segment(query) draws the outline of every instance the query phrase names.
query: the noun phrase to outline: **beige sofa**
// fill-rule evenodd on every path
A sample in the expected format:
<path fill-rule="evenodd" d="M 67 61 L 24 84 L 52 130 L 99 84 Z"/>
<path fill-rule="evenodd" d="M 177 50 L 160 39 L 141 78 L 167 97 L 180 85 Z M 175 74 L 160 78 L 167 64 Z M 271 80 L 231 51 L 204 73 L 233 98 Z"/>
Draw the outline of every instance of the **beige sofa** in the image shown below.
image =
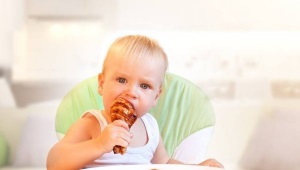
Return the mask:
<path fill-rule="evenodd" d="M 45 106 L 41 107 L 15 108 L 10 107 L 0 108 L 0 133 L 5 141 L 6 145 L 2 143 L 3 152 L 6 148 L 8 152 L 7 152 L 6 156 L 7 161 L 4 166 L 0 167 L 0 169 L 6 170 L 21 169 L 46 169 L 46 159 L 48 151 L 57 140 L 54 128 L 55 113 L 56 107 L 48 107 Z"/>
<path fill-rule="evenodd" d="M 300 141 L 300 128 L 299 124 L 300 116 L 300 112 L 299 99 L 292 102 L 287 102 L 281 101 L 269 104 L 245 102 L 229 102 L 225 103 L 219 102 L 214 102 L 214 107 L 216 115 L 216 124 L 212 138 L 208 148 L 207 157 L 212 157 L 221 161 L 228 170 L 249 170 L 253 169 L 258 170 L 276 170 L 297 168 L 300 169 L 300 160 L 298 156 L 300 151 L 299 145 Z M 33 106 L 25 108 L 0 108 L 0 132 L 4 136 L 9 148 L 8 162 L 5 166 L 0 168 L 4 170 L 25 170 L 46 169 L 46 157 L 48 152 L 51 147 L 57 140 L 54 127 L 55 114 L 57 107 L 56 105 L 48 106 Z"/>
<path fill-rule="evenodd" d="M 285 170 L 300 169 L 300 159 L 299 155 L 300 151 L 300 125 L 299 127 L 300 119 L 300 99 L 277 99 L 266 102 L 254 101 L 235 101 L 216 104 L 214 106 L 216 114 L 216 124 L 214 133 L 207 154 L 208 157 L 214 157 L 221 161 L 228 170 Z"/>
<path fill-rule="evenodd" d="M 5 170 L 20 169 L 46 169 L 46 157 L 48 152 L 51 147 L 57 140 L 54 127 L 55 112 L 57 107 L 53 105 L 54 106 L 38 106 L 23 108 L 0 108 L 0 128 L 10 148 L 9 155 L 9 161 L 7 165 L 1 168 Z M 242 135 L 243 133 L 247 134 L 253 131 L 255 126 L 258 122 L 258 118 L 262 111 L 260 106 L 220 105 L 215 105 L 215 108 L 217 123 L 215 127 L 213 136 L 207 153 L 207 157 L 212 157 L 217 159 L 223 163 L 227 169 L 234 170 L 242 170 L 238 163 L 238 161 L 243 153 L 243 149 L 245 148 L 249 135 Z"/>

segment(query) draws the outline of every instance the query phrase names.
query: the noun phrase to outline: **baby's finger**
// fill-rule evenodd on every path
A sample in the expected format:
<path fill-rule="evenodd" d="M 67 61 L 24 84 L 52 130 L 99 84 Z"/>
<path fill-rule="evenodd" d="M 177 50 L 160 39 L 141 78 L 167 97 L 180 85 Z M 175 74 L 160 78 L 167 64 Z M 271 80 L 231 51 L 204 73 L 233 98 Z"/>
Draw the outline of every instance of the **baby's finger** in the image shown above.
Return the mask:
<path fill-rule="evenodd" d="M 132 141 L 131 140 L 133 135 L 127 130 L 124 128 L 119 126 L 115 126 L 114 135 L 113 135 L 115 139 L 121 138 L 122 140 L 126 140 L 128 142 Z"/>
<path fill-rule="evenodd" d="M 129 127 L 127 123 L 125 121 L 121 120 L 114 120 L 116 121 L 112 122 L 115 126 L 123 127 L 124 128 L 128 131 L 129 131 Z"/>
<path fill-rule="evenodd" d="M 124 147 L 128 147 L 129 146 L 129 142 L 123 139 L 119 138 L 116 143 L 116 145 L 118 145 Z"/>
<path fill-rule="evenodd" d="M 201 165 L 213 167 L 224 168 L 224 167 L 221 163 L 216 160 L 212 158 L 210 159 L 208 159 L 204 161 L 201 163 L 199 164 Z"/>

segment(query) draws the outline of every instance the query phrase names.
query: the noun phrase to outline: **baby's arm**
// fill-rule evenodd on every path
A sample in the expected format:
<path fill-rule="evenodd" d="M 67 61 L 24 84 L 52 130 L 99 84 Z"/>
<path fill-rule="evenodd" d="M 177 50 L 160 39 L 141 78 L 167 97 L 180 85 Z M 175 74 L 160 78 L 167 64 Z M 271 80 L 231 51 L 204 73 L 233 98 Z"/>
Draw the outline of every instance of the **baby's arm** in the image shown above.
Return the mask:
<path fill-rule="evenodd" d="M 170 158 L 164 146 L 164 144 L 162 139 L 160 136 L 160 140 L 157 148 L 155 152 L 152 161 L 151 159 L 151 163 L 156 164 L 184 164 L 184 163 L 174 159 Z M 208 159 L 200 163 L 199 164 L 199 165 L 204 166 L 209 166 L 221 168 L 224 168 L 222 164 L 216 160 L 214 159 Z"/>
<path fill-rule="evenodd" d="M 78 120 L 70 129 L 63 139 L 53 146 L 48 154 L 47 165 L 47 170 L 56 169 L 80 169 L 89 163 L 100 157 L 105 153 L 112 151 L 113 146 L 118 145 L 124 146 L 128 146 L 129 141 L 131 140 L 131 136 L 128 131 L 128 127 L 126 123 L 122 121 L 115 121 L 107 126 L 101 133 L 100 126 L 96 118 L 92 116 L 88 116 Z"/>
<path fill-rule="evenodd" d="M 162 139 L 160 135 L 160 138 L 158 146 L 151 161 L 151 163 L 156 164 L 183 164 L 183 163 L 177 160 L 173 159 L 170 158 L 164 146 L 163 140 Z"/>

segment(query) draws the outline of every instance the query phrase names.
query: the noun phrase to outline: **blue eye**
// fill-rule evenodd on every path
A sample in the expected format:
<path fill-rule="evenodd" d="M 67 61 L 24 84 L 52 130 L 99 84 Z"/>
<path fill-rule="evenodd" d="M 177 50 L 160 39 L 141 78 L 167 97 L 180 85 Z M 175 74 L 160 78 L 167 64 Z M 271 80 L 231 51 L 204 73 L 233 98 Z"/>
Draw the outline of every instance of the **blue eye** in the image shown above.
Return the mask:
<path fill-rule="evenodd" d="M 117 78 L 117 81 L 120 83 L 125 83 L 127 81 L 123 78 Z"/>
<path fill-rule="evenodd" d="M 144 89 L 148 89 L 150 87 L 146 84 L 141 84 L 140 87 Z"/>

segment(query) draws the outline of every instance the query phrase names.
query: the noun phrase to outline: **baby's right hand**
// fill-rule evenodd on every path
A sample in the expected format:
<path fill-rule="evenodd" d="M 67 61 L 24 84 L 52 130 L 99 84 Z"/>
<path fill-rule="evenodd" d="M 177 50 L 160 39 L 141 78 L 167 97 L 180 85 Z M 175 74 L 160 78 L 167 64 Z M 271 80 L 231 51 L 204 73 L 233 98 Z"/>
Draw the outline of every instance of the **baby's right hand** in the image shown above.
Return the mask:
<path fill-rule="evenodd" d="M 112 151 L 114 146 L 117 145 L 124 146 L 122 147 L 127 147 L 132 138 L 132 134 L 129 132 L 129 128 L 126 122 L 125 122 L 121 120 L 117 120 L 111 123 L 106 126 L 98 137 L 98 140 L 103 150 L 107 153 Z"/>
<path fill-rule="evenodd" d="M 199 165 L 206 166 L 215 167 L 219 168 L 223 168 L 224 170 L 224 167 L 221 163 L 214 159 L 210 158 L 211 159 L 208 159 L 200 163 Z"/>

